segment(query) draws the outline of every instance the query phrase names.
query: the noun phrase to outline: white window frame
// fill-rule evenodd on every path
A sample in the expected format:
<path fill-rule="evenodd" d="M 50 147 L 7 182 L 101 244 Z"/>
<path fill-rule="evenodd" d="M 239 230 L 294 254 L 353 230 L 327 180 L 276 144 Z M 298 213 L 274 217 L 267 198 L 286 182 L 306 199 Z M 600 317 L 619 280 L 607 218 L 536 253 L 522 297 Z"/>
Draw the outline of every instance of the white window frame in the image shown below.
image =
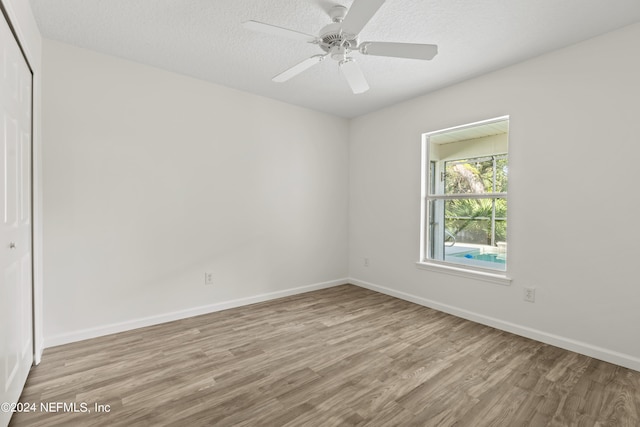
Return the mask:
<path fill-rule="evenodd" d="M 433 271 L 506 285 L 512 284 L 508 273 L 509 263 L 506 264 L 506 270 L 502 271 L 469 265 L 455 263 L 429 258 L 429 212 L 430 200 L 472 199 L 503 198 L 507 199 L 507 193 L 494 193 L 453 195 L 429 194 L 430 176 L 429 139 L 433 136 L 449 132 L 510 119 L 508 115 L 495 118 L 422 134 L 421 181 L 420 250 L 419 260 L 416 264 L 417 268 Z M 509 227 L 507 227 L 507 241 L 509 241 Z M 507 252 L 511 246 L 507 243 Z M 435 177 L 439 175 L 437 168 Z M 507 218 L 510 212 L 507 211 Z"/>

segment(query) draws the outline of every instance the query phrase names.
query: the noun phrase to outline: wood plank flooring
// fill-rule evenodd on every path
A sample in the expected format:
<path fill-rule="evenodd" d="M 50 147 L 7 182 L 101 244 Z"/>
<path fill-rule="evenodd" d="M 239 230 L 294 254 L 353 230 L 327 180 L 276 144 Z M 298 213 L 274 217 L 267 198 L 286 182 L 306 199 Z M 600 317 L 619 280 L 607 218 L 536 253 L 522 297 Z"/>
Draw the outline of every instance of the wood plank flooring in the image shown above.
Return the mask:
<path fill-rule="evenodd" d="M 640 373 L 451 316 L 437 311 L 354 286 L 346 285 L 52 348 L 45 350 L 41 364 L 32 370 L 20 402 L 39 405 L 35 413 L 15 413 L 10 426 L 427 426 L 640 426 Z M 109 405 L 109 412 L 96 412 L 94 404 Z M 66 411 L 59 405 L 75 403 L 77 412 Z M 60 412 L 44 412 L 39 404 L 51 405 Z"/>

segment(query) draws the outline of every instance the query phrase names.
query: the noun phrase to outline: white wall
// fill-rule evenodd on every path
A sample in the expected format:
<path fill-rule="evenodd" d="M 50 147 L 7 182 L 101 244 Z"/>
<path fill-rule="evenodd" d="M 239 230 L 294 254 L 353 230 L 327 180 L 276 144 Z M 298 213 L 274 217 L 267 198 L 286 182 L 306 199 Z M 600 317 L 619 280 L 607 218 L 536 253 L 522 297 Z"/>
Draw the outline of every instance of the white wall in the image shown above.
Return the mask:
<path fill-rule="evenodd" d="M 45 39 L 44 48 L 44 148 L 45 270 L 45 335 L 47 346 L 294 292 L 307 285 L 325 286 L 344 282 L 348 274 L 347 232 L 348 216 L 348 120 L 342 119 Z M 204 271 L 213 271 L 215 285 L 204 286 Z"/>
<path fill-rule="evenodd" d="M 640 156 L 640 48 L 640 23 L 617 31 L 353 120 L 350 132 L 350 273 L 356 283 L 426 304 L 466 317 L 640 370 L 640 324 L 638 262 L 640 251 L 640 229 L 638 225 L 638 163 Z M 420 158 L 421 133 L 510 114 L 509 247 L 509 274 L 514 280 L 509 287 L 415 268 L 419 252 Z M 536 303 L 523 302 L 523 287 L 536 287 Z M 365 257 L 370 258 L 370 267 L 362 265 Z"/>
<path fill-rule="evenodd" d="M 42 202 L 42 161 L 41 112 L 42 98 L 41 94 L 42 76 L 42 39 L 34 17 L 28 1 L 20 0 L 1 0 L 15 30 L 33 73 L 33 128 L 32 141 L 33 163 L 33 253 L 34 273 L 33 277 L 34 313 L 34 362 L 39 363 L 44 346 L 42 310 L 43 302 L 43 254 L 42 225 L 43 221 Z"/>

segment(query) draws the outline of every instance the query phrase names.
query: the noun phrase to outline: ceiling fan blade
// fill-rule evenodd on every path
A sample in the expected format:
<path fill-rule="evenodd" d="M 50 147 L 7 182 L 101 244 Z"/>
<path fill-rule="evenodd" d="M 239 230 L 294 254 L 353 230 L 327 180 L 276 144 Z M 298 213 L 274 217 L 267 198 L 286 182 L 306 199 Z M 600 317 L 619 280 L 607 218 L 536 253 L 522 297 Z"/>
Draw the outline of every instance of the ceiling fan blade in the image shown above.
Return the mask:
<path fill-rule="evenodd" d="M 438 51 L 437 45 L 427 44 L 400 43 L 388 42 L 365 42 L 360 45 L 359 49 L 362 54 L 368 55 L 403 58 L 426 60 L 430 60 L 435 57 Z"/>
<path fill-rule="evenodd" d="M 369 86 L 357 62 L 350 58 L 347 58 L 339 63 L 340 69 L 342 73 L 346 79 L 354 94 L 357 94 L 365 92 L 369 90 Z"/>
<path fill-rule="evenodd" d="M 304 41 L 312 43 L 318 41 L 317 37 L 304 33 L 288 29 L 273 25 L 251 20 L 241 23 L 245 28 L 254 31 L 279 36 L 286 37 L 291 39 Z"/>
<path fill-rule="evenodd" d="M 386 0 L 354 0 L 352 5 L 342 23 L 341 26 L 343 33 L 353 36 L 357 36 Z"/>
<path fill-rule="evenodd" d="M 290 79 L 308 69 L 314 65 L 322 61 L 327 55 L 315 55 L 311 57 L 306 59 L 272 78 L 272 81 L 277 82 L 284 82 Z"/>

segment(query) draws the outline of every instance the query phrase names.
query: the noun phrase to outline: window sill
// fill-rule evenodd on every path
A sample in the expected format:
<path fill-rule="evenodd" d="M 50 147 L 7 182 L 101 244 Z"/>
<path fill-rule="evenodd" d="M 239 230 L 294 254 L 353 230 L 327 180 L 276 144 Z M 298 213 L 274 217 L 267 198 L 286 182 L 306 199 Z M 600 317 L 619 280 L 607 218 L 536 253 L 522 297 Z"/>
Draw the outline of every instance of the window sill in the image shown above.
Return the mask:
<path fill-rule="evenodd" d="M 512 279 L 505 274 L 499 273 L 494 273 L 448 265 L 441 264 L 433 262 L 416 262 L 417 268 L 432 271 L 468 278 L 485 281 L 501 285 L 510 286 Z"/>

